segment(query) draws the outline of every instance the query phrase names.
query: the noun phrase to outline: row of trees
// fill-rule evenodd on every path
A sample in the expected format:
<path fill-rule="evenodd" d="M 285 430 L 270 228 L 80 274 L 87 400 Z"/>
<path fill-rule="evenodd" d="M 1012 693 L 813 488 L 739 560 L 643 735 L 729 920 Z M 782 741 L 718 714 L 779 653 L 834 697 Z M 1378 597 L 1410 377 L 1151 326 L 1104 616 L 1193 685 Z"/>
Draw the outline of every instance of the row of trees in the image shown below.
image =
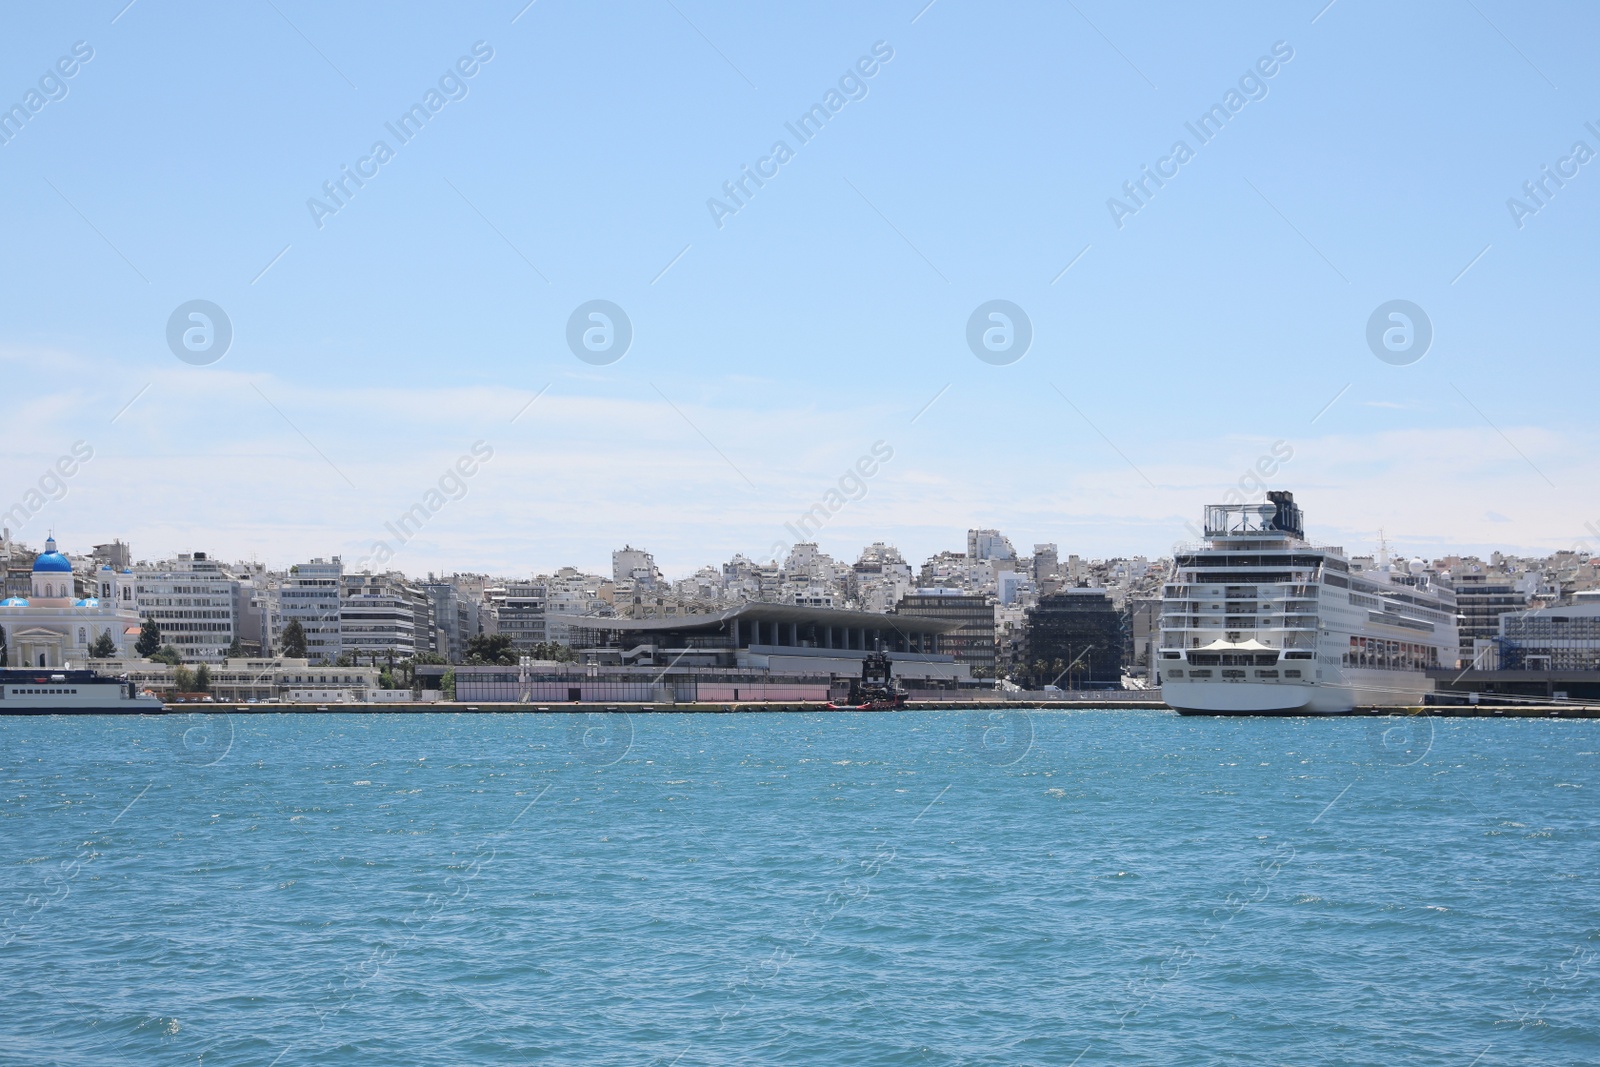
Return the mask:
<path fill-rule="evenodd" d="M 517 665 L 520 654 L 513 648 L 511 636 L 502 634 L 479 634 L 469 638 L 465 652 L 465 663 L 471 665 Z M 532 646 L 531 653 L 533 659 L 572 662 L 577 656 L 569 647 L 554 643 L 540 643 Z"/>

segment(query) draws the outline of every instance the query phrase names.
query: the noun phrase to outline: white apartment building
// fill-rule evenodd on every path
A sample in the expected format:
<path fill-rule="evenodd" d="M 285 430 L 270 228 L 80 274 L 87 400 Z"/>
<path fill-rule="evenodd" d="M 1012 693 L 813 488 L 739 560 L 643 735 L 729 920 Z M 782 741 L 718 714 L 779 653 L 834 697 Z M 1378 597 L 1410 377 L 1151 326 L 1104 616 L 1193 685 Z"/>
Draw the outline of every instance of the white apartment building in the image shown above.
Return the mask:
<path fill-rule="evenodd" d="M 537 582 L 512 582 L 501 588 L 489 590 L 488 595 L 491 608 L 492 630 L 486 627 L 486 631 L 511 637 L 513 648 L 521 655 L 530 655 L 534 646 L 547 642 L 546 609 L 546 586 Z"/>
<path fill-rule="evenodd" d="M 969 559 L 978 561 L 997 560 L 1016 560 L 1016 552 L 1011 542 L 1000 531 L 992 529 L 969 529 L 967 535 L 967 550 L 966 555 Z"/>
<path fill-rule="evenodd" d="M 341 650 L 359 657 L 392 654 L 397 659 L 409 658 L 419 651 L 433 651 L 435 640 L 433 635 L 431 602 L 423 590 L 412 585 L 398 572 L 381 574 L 348 574 L 343 576 L 340 606 Z"/>
<path fill-rule="evenodd" d="M 291 621 L 298 621 L 306 637 L 307 659 L 313 663 L 333 663 L 342 652 L 341 588 L 343 572 L 340 556 L 329 561 L 319 558 L 293 566 L 277 583 L 269 598 L 271 641 L 274 650 L 281 650 L 282 630 Z"/>
<path fill-rule="evenodd" d="M 647 551 L 626 546 L 622 549 L 613 551 L 613 580 L 618 584 L 629 582 L 641 585 L 652 585 L 660 581 L 661 577 L 651 554 Z"/>
<path fill-rule="evenodd" d="M 134 571 L 135 602 L 141 619 L 154 619 L 161 632 L 162 645 L 173 645 L 186 660 L 220 663 L 235 637 L 235 581 L 220 562 L 209 560 L 203 551 L 155 564 L 140 564 Z"/>
<path fill-rule="evenodd" d="M 546 589 L 545 606 L 545 641 L 571 646 L 572 628 L 576 620 L 586 615 L 614 615 L 610 593 L 611 583 L 601 576 L 585 574 L 572 567 L 563 567 L 554 575 L 542 579 Z"/>

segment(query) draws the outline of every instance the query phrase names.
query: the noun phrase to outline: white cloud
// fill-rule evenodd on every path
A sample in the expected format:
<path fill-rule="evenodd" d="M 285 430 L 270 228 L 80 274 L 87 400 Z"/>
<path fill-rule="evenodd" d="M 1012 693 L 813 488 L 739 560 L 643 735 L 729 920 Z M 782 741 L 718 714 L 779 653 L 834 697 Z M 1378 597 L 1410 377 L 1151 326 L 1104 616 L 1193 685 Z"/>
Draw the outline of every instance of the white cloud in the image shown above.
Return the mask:
<path fill-rule="evenodd" d="M 77 358 L 67 382 L 13 351 L 2 354 L 28 403 L 15 407 L 0 432 L 5 463 L 0 505 L 15 499 L 73 439 L 90 440 L 96 455 L 70 483 L 67 498 L 51 504 L 20 532 L 33 541 L 51 526 L 75 549 L 120 536 L 148 559 L 194 549 L 281 565 L 315 556 L 361 557 L 475 440 L 486 441 L 495 453 L 461 498 L 440 509 L 394 560 L 409 572 L 473 570 L 515 574 L 572 564 L 601 570 L 624 541 L 652 549 L 669 573 L 683 574 L 741 551 L 764 558 L 786 531 L 876 439 L 888 440 L 896 455 L 816 536 L 824 549 L 848 560 L 873 539 L 894 542 L 915 562 L 942 548 L 961 547 L 968 526 L 998 526 L 1024 551 L 1045 540 L 1084 556 L 1162 554 L 1274 444 L 1268 435 L 1171 441 L 1136 419 L 1098 422 L 1138 469 L 1077 418 L 1052 405 L 1050 420 L 963 409 L 953 403 L 912 425 L 901 397 L 821 411 L 765 393 L 761 410 L 744 400 L 749 384 L 657 382 L 671 406 L 643 379 L 563 376 L 513 423 L 544 382 L 421 388 L 380 384 L 336 387 L 241 368 L 164 366 L 142 374 L 111 361 Z M 1600 500 L 1591 437 L 1562 436 L 1546 427 L 1468 425 L 1299 438 L 1269 485 L 1297 492 L 1314 539 L 1370 546 L 1381 527 L 1398 550 L 1552 549 L 1572 543 L 1599 514 L 1577 514 L 1572 502 Z M 147 381 L 151 387 L 113 424 L 110 419 Z"/>

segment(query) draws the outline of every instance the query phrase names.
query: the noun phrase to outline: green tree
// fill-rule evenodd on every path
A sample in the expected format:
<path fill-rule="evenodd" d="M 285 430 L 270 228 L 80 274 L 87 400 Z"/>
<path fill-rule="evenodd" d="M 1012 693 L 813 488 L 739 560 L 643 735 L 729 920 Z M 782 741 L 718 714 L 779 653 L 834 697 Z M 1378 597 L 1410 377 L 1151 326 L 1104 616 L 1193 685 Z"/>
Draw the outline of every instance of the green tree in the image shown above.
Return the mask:
<path fill-rule="evenodd" d="M 159 626 L 153 618 L 146 618 L 141 625 L 140 635 L 135 645 L 135 650 L 139 655 L 148 659 L 153 658 L 161 648 L 161 632 Z"/>
<path fill-rule="evenodd" d="M 174 688 L 181 693 L 189 693 L 196 692 L 197 680 L 195 674 L 186 667 L 177 665 L 172 674 Z"/>
<path fill-rule="evenodd" d="M 456 673 L 452 667 L 441 676 L 441 695 L 444 700 L 451 701 L 456 700 Z"/>
<path fill-rule="evenodd" d="M 155 662 L 163 662 L 175 666 L 182 664 L 182 655 L 173 645 L 164 645 L 156 652 L 145 658 Z"/>
<path fill-rule="evenodd" d="M 386 668 L 380 671 L 379 680 L 379 686 L 381 689 L 390 690 L 397 688 L 394 674 Z"/>
<path fill-rule="evenodd" d="M 281 638 L 281 651 L 283 656 L 287 658 L 307 658 L 307 640 L 301 623 L 297 620 L 291 620 L 284 628 Z"/>
<path fill-rule="evenodd" d="M 0 668 L 5 668 L 8 664 L 8 652 L 6 639 L 6 635 L 4 627 L 0 627 Z"/>
<path fill-rule="evenodd" d="M 102 632 L 90 646 L 89 655 L 93 658 L 109 658 L 117 654 L 117 646 L 108 628 Z"/>
<path fill-rule="evenodd" d="M 212 686 L 211 670 L 207 664 L 201 663 L 194 674 L 194 681 L 195 691 L 210 693 Z"/>
<path fill-rule="evenodd" d="M 245 655 L 240 638 L 235 636 L 225 652 L 225 657 L 232 658 L 241 658 Z"/>
<path fill-rule="evenodd" d="M 512 645 L 511 636 L 502 634 L 478 634 L 469 639 L 466 651 L 468 664 L 513 665 L 517 663 L 517 657 Z"/>

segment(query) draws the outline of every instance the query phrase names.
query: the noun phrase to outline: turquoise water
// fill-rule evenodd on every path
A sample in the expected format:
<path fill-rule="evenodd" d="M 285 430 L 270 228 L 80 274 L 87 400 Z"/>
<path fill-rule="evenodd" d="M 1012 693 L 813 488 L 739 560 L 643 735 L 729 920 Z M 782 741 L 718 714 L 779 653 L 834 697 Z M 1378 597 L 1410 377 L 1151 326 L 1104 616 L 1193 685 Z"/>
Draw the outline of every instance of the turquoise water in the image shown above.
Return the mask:
<path fill-rule="evenodd" d="M 1528 720 L 1200 719 L 1145 712 L 592 716 L 340 715 L 0 720 L 0 1061 L 9 1064 L 896 1064 L 1472 1064 L 1600 1062 L 1600 836 L 1595 828 L 1600 722 Z"/>

